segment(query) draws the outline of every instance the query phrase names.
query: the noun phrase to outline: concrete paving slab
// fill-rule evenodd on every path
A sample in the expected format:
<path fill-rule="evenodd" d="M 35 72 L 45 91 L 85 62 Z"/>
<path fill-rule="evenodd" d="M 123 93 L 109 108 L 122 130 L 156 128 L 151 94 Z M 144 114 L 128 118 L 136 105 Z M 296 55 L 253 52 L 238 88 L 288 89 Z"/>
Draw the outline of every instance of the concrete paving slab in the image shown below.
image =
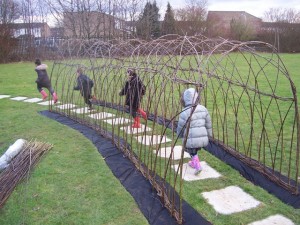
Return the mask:
<path fill-rule="evenodd" d="M 80 114 L 88 113 L 96 111 L 94 110 L 89 110 L 89 108 L 88 107 L 84 107 L 82 108 L 73 109 L 70 111 Z"/>
<path fill-rule="evenodd" d="M 135 137 L 139 143 L 141 143 L 145 145 L 152 145 L 150 144 L 154 145 L 156 144 L 169 142 L 172 140 L 166 137 L 167 136 L 155 135 L 145 135 L 141 136 Z"/>
<path fill-rule="evenodd" d="M 71 104 L 67 103 L 68 104 L 59 105 L 55 106 L 58 108 L 63 109 L 71 109 L 76 107 L 76 105 L 75 104 Z"/>
<path fill-rule="evenodd" d="M 217 178 L 221 177 L 221 174 L 219 173 L 214 169 L 208 165 L 205 161 L 201 161 L 202 171 L 197 175 L 193 174 L 195 173 L 195 169 L 191 168 L 188 164 L 188 163 L 183 164 L 183 179 L 187 181 L 193 181 L 206 179 Z M 179 165 L 174 165 L 175 172 L 176 171 L 177 171 Z"/>
<path fill-rule="evenodd" d="M 273 216 L 268 217 L 265 219 L 248 224 L 249 225 L 295 225 L 291 220 L 281 215 L 278 214 Z"/>
<path fill-rule="evenodd" d="M 0 99 L 7 98 L 11 97 L 9 96 L 11 95 L 0 95 Z"/>
<path fill-rule="evenodd" d="M 142 124 L 141 123 L 141 128 L 132 128 L 132 126 L 121 127 L 120 129 L 126 132 L 126 133 L 131 134 L 142 133 L 147 132 L 152 130 L 151 128 L 146 126 Z"/>
<path fill-rule="evenodd" d="M 27 99 L 27 97 L 19 96 L 17 97 L 11 98 L 11 100 L 19 101 L 23 101 L 23 100 Z"/>
<path fill-rule="evenodd" d="M 182 146 L 174 146 L 172 152 L 172 147 L 164 147 L 159 149 L 158 152 L 158 156 L 164 158 L 170 158 L 171 153 L 172 153 L 172 157 L 174 160 L 178 160 L 181 159 L 182 150 Z M 185 151 L 183 157 L 186 158 L 190 158 L 190 155 L 186 152 Z M 157 150 L 153 150 L 154 154 L 156 154 Z"/>
<path fill-rule="evenodd" d="M 202 194 L 207 201 L 208 199 L 208 203 L 213 206 L 213 207 L 218 213 L 227 215 L 251 209 L 257 207 L 260 203 L 259 201 L 255 199 L 250 195 L 243 191 L 240 187 L 236 186 L 230 186 L 223 189 L 211 191 L 212 192 L 203 192 Z"/>
<path fill-rule="evenodd" d="M 101 113 L 97 113 L 89 115 L 89 117 L 93 118 L 94 119 L 104 119 L 112 117 L 116 116 L 115 115 L 115 114 L 104 112 L 99 112 Z"/>
<path fill-rule="evenodd" d="M 30 98 L 32 99 L 27 99 L 23 101 L 25 102 L 34 103 L 43 101 L 43 99 L 39 98 Z"/>
<path fill-rule="evenodd" d="M 131 121 L 132 120 L 121 117 L 117 117 L 119 118 L 107 119 L 102 121 L 109 123 L 110 124 L 118 125 L 116 124 L 127 124 L 131 122 Z"/>
<path fill-rule="evenodd" d="M 60 103 L 61 102 L 54 103 L 54 101 L 52 100 L 48 101 L 46 101 L 39 103 L 36 104 L 43 105 L 47 105 L 45 106 L 51 105 L 55 105 Z"/>

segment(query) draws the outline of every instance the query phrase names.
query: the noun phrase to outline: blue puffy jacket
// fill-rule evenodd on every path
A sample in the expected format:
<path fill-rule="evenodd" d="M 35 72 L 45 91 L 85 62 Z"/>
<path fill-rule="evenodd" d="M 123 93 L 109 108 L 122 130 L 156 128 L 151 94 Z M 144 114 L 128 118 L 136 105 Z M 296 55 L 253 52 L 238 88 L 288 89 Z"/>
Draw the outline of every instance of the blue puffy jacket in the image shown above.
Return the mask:
<path fill-rule="evenodd" d="M 198 148 L 207 146 L 209 142 L 209 136 L 212 136 L 212 127 L 211 118 L 207 109 L 203 105 L 198 104 L 195 109 L 192 115 L 186 144 L 185 148 Z M 196 102 L 198 98 L 198 94 L 194 88 L 190 88 L 185 90 L 182 97 L 182 100 L 185 108 L 182 111 L 179 116 L 179 119 L 177 127 L 177 135 L 180 137 L 185 137 L 187 129 L 188 124 L 187 123 L 193 109 L 192 105 L 193 106 Z"/>

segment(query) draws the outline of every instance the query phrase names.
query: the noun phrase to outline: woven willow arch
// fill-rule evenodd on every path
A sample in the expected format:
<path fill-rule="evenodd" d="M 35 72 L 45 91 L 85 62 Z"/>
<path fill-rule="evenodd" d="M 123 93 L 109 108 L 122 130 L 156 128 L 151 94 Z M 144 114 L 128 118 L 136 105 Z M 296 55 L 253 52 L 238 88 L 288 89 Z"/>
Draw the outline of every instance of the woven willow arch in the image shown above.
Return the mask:
<path fill-rule="evenodd" d="M 174 146 L 182 146 L 182 142 L 175 133 L 178 116 L 181 112 L 180 95 L 188 87 L 195 87 L 200 94 L 200 102 L 208 108 L 212 118 L 214 135 L 211 141 L 248 165 L 267 176 L 271 180 L 293 193 L 298 194 L 300 127 L 296 88 L 276 50 L 269 44 L 261 42 L 242 42 L 219 39 L 210 39 L 203 36 L 190 37 L 169 35 L 149 42 L 138 40 L 107 42 L 96 40 L 67 40 L 60 46 L 61 54 L 60 59 L 55 61 L 52 72 L 52 81 L 62 104 L 73 104 L 84 106 L 83 98 L 73 88 L 76 78 L 76 70 L 79 66 L 85 69 L 85 73 L 93 79 L 95 84 L 93 91 L 95 96 L 93 102 L 95 111 L 84 114 L 74 112 L 70 107 L 62 108 L 52 106 L 51 110 L 64 114 L 97 129 L 102 135 L 109 137 L 150 181 L 165 205 L 178 222 L 182 223 L 181 195 L 182 189 L 182 165 L 187 162 L 183 157 L 183 150 L 180 159 L 174 159 Z M 142 123 L 152 129 L 141 133 L 132 133 L 126 125 L 117 123 L 109 124 L 105 119 L 109 112 L 124 122 L 133 120 L 124 106 L 124 98 L 118 95 L 126 79 L 126 71 L 128 67 L 134 68 L 148 89 L 142 101 L 142 107 L 148 114 L 148 120 Z M 162 148 L 168 148 L 172 149 L 162 157 Z M 174 190 L 181 196 L 176 199 Z M 149 138 L 149 143 L 145 143 L 145 138 Z M 171 142 L 164 142 L 167 137 Z"/>

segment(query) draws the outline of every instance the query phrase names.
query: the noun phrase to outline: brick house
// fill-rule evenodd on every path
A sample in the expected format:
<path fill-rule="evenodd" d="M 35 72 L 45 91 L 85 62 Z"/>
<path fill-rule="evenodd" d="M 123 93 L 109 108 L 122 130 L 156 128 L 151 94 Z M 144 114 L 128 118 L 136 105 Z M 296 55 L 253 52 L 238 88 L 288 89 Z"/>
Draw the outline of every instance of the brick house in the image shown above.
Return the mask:
<path fill-rule="evenodd" d="M 9 25 L 10 27 L 11 33 L 13 37 L 18 38 L 22 37 L 31 36 L 35 38 L 46 38 L 51 36 L 51 33 L 49 25 L 46 23 L 15 23 Z"/>
<path fill-rule="evenodd" d="M 207 20 L 207 36 L 212 37 L 221 36 L 226 38 L 231 37 L 231 25 L 233 21 L 242 24 L 249 29 L 249 27 L 255 36 L 258 34 L 258 33 L 262 25 L 262 19 L 261 19 L 250 14 L 244 11 L 208 11 Z"/>
<path fill-rule="evenodd" d="M 125 21 L 117 18 L 111 15 L 99 12 L 64 12 L 63 18 L 64 36 L 68 38 L 94 38 L 113 39 L 111 38 L 117 39 L 121 39 L 125 38 L 128 34 L 127 26 Z"/>

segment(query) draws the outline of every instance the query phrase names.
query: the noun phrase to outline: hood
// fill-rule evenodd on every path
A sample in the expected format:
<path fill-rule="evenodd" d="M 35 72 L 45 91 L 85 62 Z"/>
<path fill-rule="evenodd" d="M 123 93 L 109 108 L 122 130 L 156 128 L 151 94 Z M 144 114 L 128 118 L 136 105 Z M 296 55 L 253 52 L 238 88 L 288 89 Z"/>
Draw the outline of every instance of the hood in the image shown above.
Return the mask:
<path fill-rule="evenodd" d="M 38 66 L 35 68 L 38 70 L 46 70 L 47 69 L 47 65 L 46 64 L 42 64 Z"/>
<path fill-rule="evenodd" d="M 198 94 L 194 88 L 190 88 L 186 90 L 185 90 L 183 94 L 183 99 L 185 107 L 191 105 L 195 104 L 198 100 L 199 102 L 198 95 Z"/>

